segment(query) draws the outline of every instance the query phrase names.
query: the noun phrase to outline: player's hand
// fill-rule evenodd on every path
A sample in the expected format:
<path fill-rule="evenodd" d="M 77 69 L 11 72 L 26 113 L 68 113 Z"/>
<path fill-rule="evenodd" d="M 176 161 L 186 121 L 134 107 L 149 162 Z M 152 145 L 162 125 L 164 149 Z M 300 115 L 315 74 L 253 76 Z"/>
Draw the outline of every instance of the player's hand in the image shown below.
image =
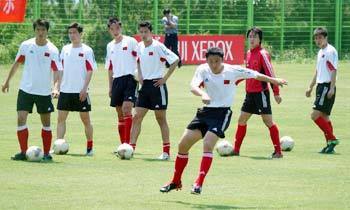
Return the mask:
<path fill-rule="evenodd" d="M 327 98 L 330 99 L 332 98 L 335 93 L 335 89 L 334 88 L 330 88 L 330 89 L 327 94 Z"/>
<path fill-rule="evenodd" d="M 87 91 L 83 89 L 80 93 L 79 96 L 79 100 L 82 102 L 86 100 L 87 96 Z"/>
<path fill-rule="evenodd" d="M 203 95 L 202 93 L 202 102 L 207 105 L 210 104 L 211 99 L 210 98 L 205 92 Z"/>
<path fill-rule="evenodd" d="M 166 83 L 166 79 L 162 78 L 158 80 L 153 80 L 156 81 L 154 84 L 155 87 L 159 87 L 164 84 Z"/>
<path fill-rule="evenodd" d="M 9 84 L 10 83 L 6 82 L 2 85 L 2 92 L 5 93 L 9 92 Z"/>
<path fill-rule="evenodd" d="M 52 97 L 54 98 L 58 98 L 60 93 L 59 90 L 55 89 L 52 91 Z"/>
<path fill-rule="evenodd" d="M 282 98 L 278 95 L 274 95 L 274 98 L 277 104 L 280 104 L 282 102 Z"/>
<path fill-rule="evenodd" d="M 109 90 L 108 94 L 111 99 L 112 96 L 112 89 L 109 89 Z"/>
<path fill-rule="evenodd" d="M 310 97 L 311 96 L 312 88 L 308 88 L 310 89 L 307 89 L 305 93 L 306 97 Z"/>
<path fill-rule="evenodd" d="M 277 78 L 275 79 L 276 81 L 276 85 L 283 87 L 283 86 L 288 84 L 287 80 L 281 78 Z"/>

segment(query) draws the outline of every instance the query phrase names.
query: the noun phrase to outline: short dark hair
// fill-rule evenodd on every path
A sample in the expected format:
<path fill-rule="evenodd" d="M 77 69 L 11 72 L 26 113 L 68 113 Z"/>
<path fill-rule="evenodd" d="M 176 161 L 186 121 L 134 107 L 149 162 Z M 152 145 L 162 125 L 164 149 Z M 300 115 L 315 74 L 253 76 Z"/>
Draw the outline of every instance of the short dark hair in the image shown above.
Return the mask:
<path fill-rule="evenodd" d="M 222 58 L 224 57 L 224 53 L 222 49 L 218 47 L 212 47 L 208 49 L 205 55 L 206 57 L 207 58 L 212 55 L 214 55 L 212 56 L 216 55 Z"/>
<path fill-rule="evenodd" d="M 315 35 L 313 36 L 320 35 L 324 35 L 322 36 L 326 37 L 328 36 L 328 32 L 326 28 L 324 27 L 319 27 L 315 29 L 313 34 Z"/>
<path fill-rule="evenodd" d="M 248 39 L 250 32 L 254 32 L 253 33 L 258 35 L 260 40 L 260 44 L 262 41 L 263 37 L 263 33 L 262 29 L 259 28 L 259 27 L 253 26 L 255 27 L 250 28 L 247 32 L 246 36 Z"/>
<path fill-rule="evenodd" d="M 117 25 L 122 26 L 122 22 L 120 21 L 118 17 L 114 16 L 113 16 L 109 17 L 109 18 L 107 22 L 107 25 L 109 29 L 111 25 L 114 24 L 119 24 Z"/>
<path fill-rule="evenodd" d="M 163 11 L 163 15 L 169 14 L 171 11 L 169 8 L 165 8 Z"/>
<path fill-rule="evenodd" d="M 152 23 L 151 25 L 150 21 L 142 21 L 141 23 L 140 21 L 138 28 L 140 29 L 142 27 L 147 27 L 151 32 L 152 30 Z"/>
<path fill-rule="evenodd" d="M 50 26 L 50 24 L 48 20 L 42 19 L 38 19 L 34 21 L 33 24 L 33 28 L 34 30 L 39 26 L 45 27 L 47 31 L 49 30 Z"/>
<path fill-rule="evenodd" d="M 68 30 L 73 28 L 77 29 L 79 33 L 82 33 L 83 31 L 83 26 L 76 22 L 75 22 L 71 24 L 70 24 L 67 29 L 68 29 Z"/>

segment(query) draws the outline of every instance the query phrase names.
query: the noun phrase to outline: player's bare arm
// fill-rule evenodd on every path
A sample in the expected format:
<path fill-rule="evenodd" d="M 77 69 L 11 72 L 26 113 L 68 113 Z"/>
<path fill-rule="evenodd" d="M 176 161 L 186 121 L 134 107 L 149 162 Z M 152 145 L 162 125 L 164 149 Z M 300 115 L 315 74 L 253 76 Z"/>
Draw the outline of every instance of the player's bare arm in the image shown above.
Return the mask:
<path fill-rule="evenodd" d="M 80 101 L 82 101 L 82 102 L 86 100 L 87 96 L 87 93 L 88 87 L 92 77 L 92 71 L 88 71 L 86 77 L 83 88 L 80 92 L 79 97 Z"/>
<path fill-rule="evenodd" d="M 9 91 L 9 84 L 11 79 L 14 75 L 21 63 L 19 62 L 15 62 L 12 66 L 10 71 L 6 80 L 2 86 L 2 92 L 5 93 Z"/>
<path fill-rule="evenodd" d="M 140 64 L 138 61 L 137 66 L 138 80 L 141 85 L 143 84 L 143 78 L 141 70 Z"/>
<path fill-rule="evenodd" d="M 172 74 L 177 66 L 179 61 L 179 60 L 178 58 L 175 62 L 170 65 L 168 70 L 166 74 L 165 74 L 163 78 L 160 79 L 155 83 L 154 84 L 155 87 L 158 87 L 166 83 L 166 82 Z"/>
<path fill-rule="evenodd" d="M 332 98 L 335 93 L 335 89 L 336 77 L 337 71 L 335 70 L 336 71 L 332 71 L 331 80 L 330 88 L 327 94 L 327 96 L 329 99 Z"/>
<path fill-rule="evenodd" d="M 60 91 L 60 87 L 62 79 L 62 76 L 63 72 L 61 71 L 54 71 L 53 75 L 54 77 L 54 88 L 52 92 L 53 99 L 54 98 L 58 98 Z"/>
<path fill-rule="evenodd" d="M 315 73 L 310 84 L 308 90 L 307 88 L 305 95 L 307 96 L 305 97 L 310 97 L 311 95 L 311 93 L 315 84 L 316 84 L 317 71 L 315 71 Z"/>
<path fill-rule="evenodd" d="M 211 99 L 207 93 L 199 87 L 195 86 L 191 86 L 191 91 L 194 95 L 199 96 L 201 96 L 202 100 L 203 103 L 207 105 L 210 104 Z"/>
<path fill-rule="evenodd" d="M 112 95 L 112 90 L 113 76 L 113 71 L 111 70 L 109 70 L 108 73 L 109 88 L 109 92 L 108 93 L 110 98 Z"/>
<path fill-rule="evenodd" d="M 288 83 L 285 79 L 279 78 L 275 78 L 271 77 L 261 74 L 259 74 L 256 79 L 260 81 L 268 82 L 273 84 L 276 85 L 283 87 L 283 86 L 288 84 Z"/>

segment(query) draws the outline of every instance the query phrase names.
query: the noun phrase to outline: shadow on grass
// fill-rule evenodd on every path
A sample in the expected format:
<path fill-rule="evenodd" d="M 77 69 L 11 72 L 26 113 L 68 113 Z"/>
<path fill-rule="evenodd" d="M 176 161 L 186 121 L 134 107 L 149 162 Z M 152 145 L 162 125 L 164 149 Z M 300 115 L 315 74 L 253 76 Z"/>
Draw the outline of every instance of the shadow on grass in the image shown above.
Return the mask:
<path fill-rule="evenodd" d="M 155 158 L 140 158 L 142 157 L 138 158 L 137 157 L 133 159 L 138 159 L 143 160 L 149 162 L 174 162 L 174 160 L 162 160 Z"/>
<path fill-rule="evenodd" d="M 85 154 L 73 153 L 64 154 L 67 156 L 78 157 L 87 157 L 87 155 Z M 60 156 L 59 154 L 58 156 Z M 63 154 L 62 156 L 64 156 Z"/>
<path fill-rule="evenodd" d="M 224 209 L 266 209 L 263 207 L 247 207 L 237 206 L 229 205 L 211 204 L 199 204 L 186 202 L 180 201 L 167 201 L 167 202 L 179 204 L 186 206 L 186 208 L 204 209 L 219 209 L 217 210 Z"/>
<path fill-rule="evenodd" d="M 240 157 L 248 158 L 256 160 L 271 160 L 271 158 L 270 157 L 260 156 L 243 156 L 241 155 Z"/>

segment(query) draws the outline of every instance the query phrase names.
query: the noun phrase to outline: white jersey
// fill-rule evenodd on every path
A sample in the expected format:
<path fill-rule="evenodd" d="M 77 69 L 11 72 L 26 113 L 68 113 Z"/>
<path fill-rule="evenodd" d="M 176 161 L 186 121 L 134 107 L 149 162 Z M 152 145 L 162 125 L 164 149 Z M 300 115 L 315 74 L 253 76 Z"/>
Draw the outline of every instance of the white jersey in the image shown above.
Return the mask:
<path fill-rule="evenodd" d="M 147 47 L 146 48 L 143 41 L 139 42 L 138 53 L 141 71 L 143 78 L 144 79 L 149 80 L 153 79 L 162 78 L 164 74 L 165 68 L 165 64 L 166 60 L 169 64 L 173 64 L 177 59 L 178 61 L 178 56 L 170 50 L 163 44 L 158 41 L 153 39 L 151 45 Z"/>
<path fill-rule="evenodd" d="M 324 49 L 320 49 L 317 56 L 317 67 L 316 65 L 317 77 L 316 82 L 319 83 L 327 83 L 331 82 L 331 78 L 332 72 L 333 71 L 337 70 L 338 62 L 338 55 L 336 50 L 332 45 L 328 44 L 327 45 Z"/>
<path fill-rule="evenodd" d="M 60 87 L 60 91 L 66 93 L 80 93 L 84 86 L 85 80 L 87 75 L 87 71 L 92 71 L 97 69 L 97 65 L 94 56 L 93 50 L 88 46 L 84 44 L 78 48 L 73 48 L 72 44 L 68 44 L 63 47 L 61 53 L 60 57 L 63 67 L 63 75 Z"/>
<path fill-rule="evenodd" d="M 134 75 L 136 70 L 137 70 L 137 40 L 131 37 L 127 36 L 123 36 L 122 40 L 118 43 L 115 42 L 115 40 L 111 41 L 107 46 L 107 52 L 105 64 L 105 68 L 108 70 L 113 71 L 113 78 L 115 78 L 127 75 Z"/>
<path fill-rule="evenodd" d="M 24 63 L 24 67 L 22 77 L 20 84 L 20 89 L 27 93 L 36 95 L 40 95 L 44 96 L 51 95 L 51 84 L 52 74 L 51 70 L 56 71 L 62 68 L 59 59 L 59 52 L 56 46 L 52 43 L 49 40 L 46 45 L 42 46 L 37 45 L 34 38 L 32 38 L 21 43 L 21 44 L 16 57 L 16 61 L 19 62 Z"/>
<path fill-rule="evenodd" d="M 214 74 L 207 63 L 199 65 L 197 69 L 193 78 L 191 82 L 191 86 L 198 87 L 203 87 L 210 98 L 210 104 L 204 106 L 207 107 L 231 107 L 234 101 L 235 92 L 236 88 L 236 81 L 242 79 L 256 78 L 260 74 L 256 71 L 247 69 L 238 65 L 234 65 L 224 64 L 224 68 L 222 72 L 218 74 Z"/>

